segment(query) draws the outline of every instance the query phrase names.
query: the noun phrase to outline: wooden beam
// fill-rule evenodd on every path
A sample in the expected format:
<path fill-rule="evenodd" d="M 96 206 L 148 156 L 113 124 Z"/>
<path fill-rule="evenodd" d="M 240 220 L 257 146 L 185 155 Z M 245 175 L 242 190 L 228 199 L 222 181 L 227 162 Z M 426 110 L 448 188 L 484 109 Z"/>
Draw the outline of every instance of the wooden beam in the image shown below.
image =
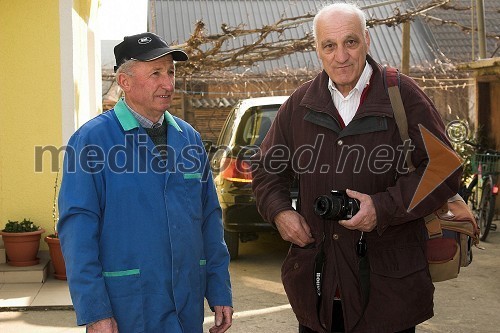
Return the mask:
<path fill-rule="evenodd" d="M 477 14 L 478 37 L 479 56 L 481 60 L 487 58 L 486 53 L 486 45 L 485 22 L 485 14 L 483 0 L 476 0 Z"/>
<path fill-rule="evenodd" d="M 410 67 L 410 31 L 411 25 L 410 21 L 407 21 L 403 23 L 402 30 L 402 53 L 401 70 L 403 74 L 409 75 Z"/>

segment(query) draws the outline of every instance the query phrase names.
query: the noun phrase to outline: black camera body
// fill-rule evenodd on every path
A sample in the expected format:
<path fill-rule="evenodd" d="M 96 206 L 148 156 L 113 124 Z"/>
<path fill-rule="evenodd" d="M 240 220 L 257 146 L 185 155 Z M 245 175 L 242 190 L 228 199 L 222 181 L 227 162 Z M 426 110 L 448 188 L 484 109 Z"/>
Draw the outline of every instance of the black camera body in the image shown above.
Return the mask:
<path fill-rule="evenodd" d="M 332 190 L 329 195 L 322 195 L 316 198 L 313 205 L 314 209 L 314 213 L 324 219 L 335 220 L 347 220 L 352 218 L 358 212 L 360 208 L 360 204 L 359 200 L 349 197 L 346 193 L 346 191 L 342 191 Z"/>

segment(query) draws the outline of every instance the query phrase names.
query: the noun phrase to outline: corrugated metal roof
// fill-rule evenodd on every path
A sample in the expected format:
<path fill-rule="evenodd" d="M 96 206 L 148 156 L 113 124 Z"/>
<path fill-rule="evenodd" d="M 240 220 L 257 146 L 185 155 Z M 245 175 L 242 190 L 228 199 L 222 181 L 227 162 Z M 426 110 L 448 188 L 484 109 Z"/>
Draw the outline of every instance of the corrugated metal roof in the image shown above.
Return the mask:
<path fill-rule="evenodd" d="M 265 25 L 273 24 L 283 17 L 290 17 L 299 16 L 308 12 L 312 13 L 316 12 L 319 1 L 259 1 L 237 0 L 205 0 L 201 1 L 185 0 L 180 1 L 168 0 L 156 1 L 156 32 L 167 40 L 167 42 L 181 43 L 187 40 L 192 32 L 197 21 L 202 20 L 205 24 L 206 33 L 210 35 L 220 33 L 222 24 L 233 27 L 243 24 L 245 29 L 259 28 Z M 277 69 L 299 68 L 314 69 L 319 68 L 319 63 L 313 51 L 284 57 L 276 60 L 259 62 L 252 70 L 258 72 L 265 72 Z M 311 27 L 304 25 L 296 29 L 289 29 L 283 34 L 282 38 L 300 38 L 311 31 Z M 252 43 L 255 35 L 238 38 L 228 42 L 230 47 L 238 46 Z M 268 40 L 275 41 L 281 37 L 274 33 Z"/>
<path fill-rule="evenodd" d="M 243 24 L 245 29 L 259 28 L 276 22 L 282 17 L 294 17 L 310 13 L 315 14 L 326 2 L 313 0 L 293 1 L 273 0 L 267 1 L 245 0 L 156 0 L 156 32 L 169 42 L 180 44 L 187 40 L 194 29 L 195 23 L 200 20 L 204 21 L 207 34 L 211 35 L 221 33 L 221 24 L 233 27 Z M 456 40 L 463 39 L 465 33 L 459 32 L 454 34 L 443 27 L 437 35 L 438 29 L 431 30 L 428 25 L 422 19 L 416 19 L 411 26 L 411 48 L 410 63 L 412 67 L 426 68 L 434 64 L 442 51 L 451 59 L 456 52 L 463 54 L 471 49 L 465 50 L 466 46 L 456 49 Z M 377 26 L 369 29 L 371 40 L 371 54 L 377 61 L 395 66 L 400 66 L 401 52 L 401 26 L 392 27 L 382 26 Z M 259 62 L 251 68 L 252 72 L 266 72 L 287 69 L 299 69 L 318 70 L 321 66 L 314 51 L 310 52 L 296 53 L 275 60 Z M 395 6 L 399 7 L 403 11 L 408 10 L 424 0 L 406 0 L 395 4 L 379 6 L 364 10 L 368 17 L 381 19 L 392 16 Z M 286 30 L 282 38 L 302 38 L 307 33 L 312 33 L 312 21 L 295 28 Z M 252 43 L 255 36 L 245 36 L 228 42 L 229 47 Z M 380 4 L 380 0 L 361 0 L 356 2 L 362 7 L 367 5 Z M 274 34 L 267 40 L 276 41 L 281 37 Z M 439 47 L 434 36 L 440 37 L 443 41 Z M 237 68 L 238 73 L 249 69 Z M 470 0 L 461 0 L 457 2 L 470 2 Z M 486 1 L 498 3 L 500 0 Z M 492 6 L 488 5 L 490 11 Z"/>
<path fill-rule="evenodd" d="M 465 62 L 478 59 L 478 53 L 477 32 L 474 34 L 462 31 L 459 27 L 447 24 L 445 25 L 431 21 L 428 25 L 439 45 L 439 50 L 445 54 L 452 62 Z M 429 11 L 428 14 L 442 19 L 448 21 L 452 21 L 466 27 L 477 26 L 477 17 L 472 15 L 471 4 L 475 5 L 477 1 L 465 0 L 451 0 L 450 5 L 462 10 L 443 9 L 439 8 Z M 483 0 L 484 7 L 485 31 L 488 33 L 500 36 L 500 0 Z M 496 50 L 496 56 L 500 55 L 498 48 L 500 44 L 492 38 L 486 38 L 487 52 L 487 57 L 493 57 Z M 475 51 L 474 57 L 472 52 L 473 44 Z"/>
<path fill-rule="evenodd" d="M 371 40 L 370 54 L 379 62 L 399 67 L 401 66 L 402 48 L 402 26 L 398 25 L 393 27 L 389 27 L 384 25 L 380 25 L 369 29 Z M 419 21 L 415 21 L 411 23 L 410 36 L 410 65 L 413 67 L 427 67 L 435 61 L 436 55 L 436 46 L 429 37 L 429 33 L 428 28 Z M 372 19 L 381 19 L 393 16 L 395 8 L 398 7 L 403 12 L 413 8 L 407 0 L 402 2 L 389 5 L 374 7 L 365 10 L 366 16 Z M 379 3 L 380 1 L 365 0 L 356 2 L 362 7 Z"/>

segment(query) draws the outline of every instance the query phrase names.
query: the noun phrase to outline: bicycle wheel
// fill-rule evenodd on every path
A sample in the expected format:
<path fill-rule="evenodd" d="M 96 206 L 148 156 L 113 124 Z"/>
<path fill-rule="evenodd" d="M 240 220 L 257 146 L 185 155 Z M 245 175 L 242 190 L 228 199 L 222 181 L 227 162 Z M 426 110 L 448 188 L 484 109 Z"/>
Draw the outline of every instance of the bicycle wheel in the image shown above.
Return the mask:
<path fill-rule="evenodd" d="M 471 210 L 476 216 L 476 220 L 477 218 L 478 202 L 479 195 L 477 187 L 478 177 L 476 173 L 471 181 L 465 190 L 463 190 L 461 194 L 464 200 L 469 206 Z"/>
<path fill-rule="evenodd" d="M 480 229 L 480 240 L 485 241 L 487 237 L 490 230 L 491 224 L 493 219 L 495 204 L 495 198 L 492 194 L 492 189 L 493 183 L 491 178 L 486 178 L 483 184 L 481 195 L 481 200 L 478 208 L 478 225 Z"/>

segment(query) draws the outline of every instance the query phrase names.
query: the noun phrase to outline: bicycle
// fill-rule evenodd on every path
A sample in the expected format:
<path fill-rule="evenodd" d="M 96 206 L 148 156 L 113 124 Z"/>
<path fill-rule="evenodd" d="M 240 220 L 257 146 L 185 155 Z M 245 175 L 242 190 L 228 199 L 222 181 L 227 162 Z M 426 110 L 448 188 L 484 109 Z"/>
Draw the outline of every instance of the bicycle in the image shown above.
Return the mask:
<path fill-rule="evenodd" d="M 491 229 L 496 231 L 496 224 L 492 223 L 495 212 L 495 203 L 499 188 L 497 181 L 497 177 L 500 170 L 500 151 L 488 149 L 481 145 L 473 142 L 468 139 L 468 135 L 469 131 L 466 123 L 460 120 L 455 120 L 447 124 L 446 133 L 450 141 L 460 144 L 464 143 L 474 148 L 474 155 L 471 156 L 471 166 L 474 173 L 468 185 L 461 186 L 460 194 L 466 203 L 467 202 L 475 216 L 480 232 L 480 240 L 485 241 Z"/>

